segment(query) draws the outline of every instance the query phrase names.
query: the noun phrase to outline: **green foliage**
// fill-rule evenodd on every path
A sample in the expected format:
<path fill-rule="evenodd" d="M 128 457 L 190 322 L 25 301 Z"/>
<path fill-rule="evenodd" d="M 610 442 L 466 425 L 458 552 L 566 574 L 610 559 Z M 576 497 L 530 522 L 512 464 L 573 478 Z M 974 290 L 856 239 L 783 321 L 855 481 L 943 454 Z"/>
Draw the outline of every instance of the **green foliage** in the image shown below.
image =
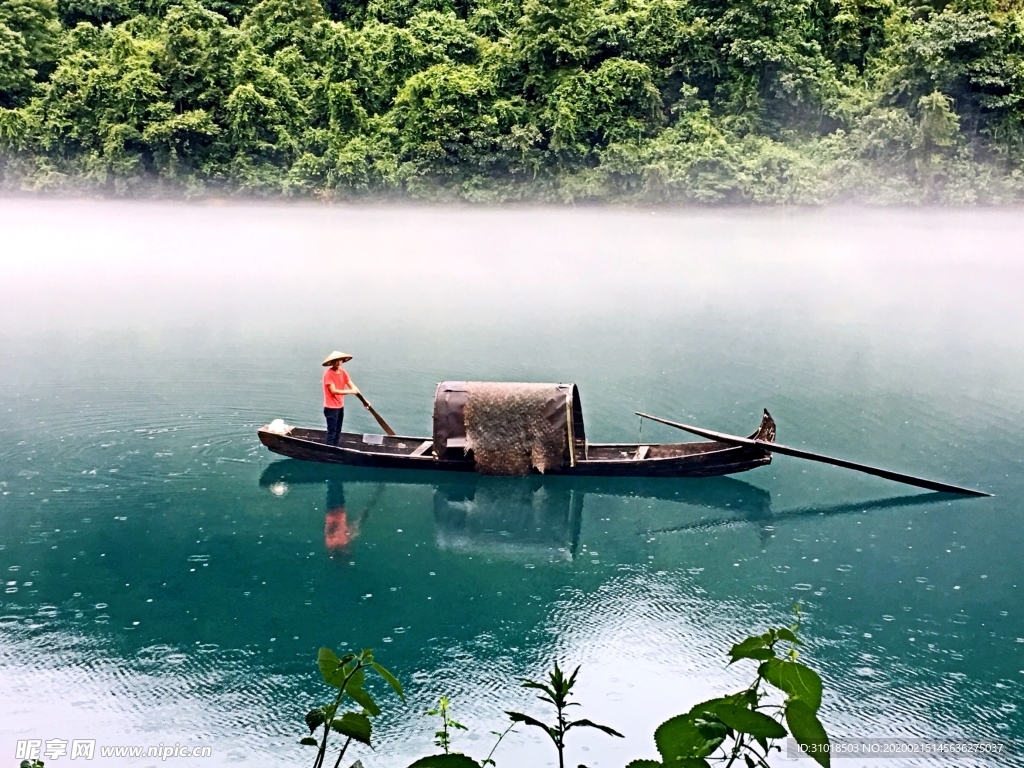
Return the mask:
<path fill-rule="evenodd" d="M 829 768 L 830 762 L 829 740 L 824 728 L 818 719 L 814 708 L 800 699 L 790 699 L 787 703 L 785 709 L 786 721 L 794 738 L 800 745 L 806 749 L 807 754 L 824 768 Z"/>
<path fill-rule="evenodd" d="M 556 717 L 554 724 L 549 725 L 531 716 L 517 712 L 506 712 L 514 724 L 520 723 L 541 729 L 552 741 L 557 750 L 559 761 L 559 768 L 564 768 L 564 751 L 566 734 L 573 728 L 585 727 L 599 730 L 611 736 L 622 737 L 622 734 L 607 726 L 598 724 L 586 719 L 570 720 L 564 715 L 567 707 L 580 706 L 576 703 L 569 701 L 579 670 L 578 666 L 570 676 L 566 677 L 556 662 L 545 683 L 526 679 L 521 683 L 523 687 L 541 691 L 540 700 L 555 707 Z"/>
<path fill-rule="evenodd" d="M 792 699 L 800 699 L 815 711 L 820 707 L 822 694 L 822 682 L 819 676 L 812 670 L 799 662 L 772 658 L 759 666 L 758 673 L 765 681 L 785 692 Z"/>
<path fill-rule="evenodd" d="M 435 744 L 443 749 L 442 753 L 421 758 L 412 764 L 409 768 L 484 768 L 497 765 L 492 757 L 504 738 L 515 726 L 514 722 L 503 732 L 490 732 L 498 737 L 487 757 L 479 762 L 461 753 L 451 750 L 451 730 L 467 730 L 467 728 L 453 719 L 450 713 L 450 700 L 442 695 L 439 700 L 438 706 L 426 712 L 427 716 L 440 716 L 442 720 L 442 729 L 435 732 Z"/>
<path fill-rule="evenodd" d="M 742 758 L 747 767 L 769 768 L 768 760 L 772 751 L 782 751 L 774 742 L 791 735 L 820 766 L 830 768 L 829 738 L 817 716 L 822 697 L 822 682 L 817 673 L 796 660 L 801 642 L 797 635 L 798 623 L 789 627 L 773 628 L 761 635 L 748 636 L 729 650 L 730 664 L 743 660 L 761 660 L 754 681 L 744 691 L 696 704 L 688 712 L 665 721 L 655 732 L 655 743 L 662 762 L 647 760 L 632 762 L 627 768 L 658 768 L 662 766 L 682 766 L 686 768 L 710 768 L 712 761 L 732 766 Z M 786 695 L 782 706 L 774 702 L 767 685 Z M 789 644 L 790 648 L 780 659 L 779 643 Z"/>
<path fill-rule="evenodd" d="M 830 740 L 817 715 L 822 699 L 822 681 L 816 672 L 797 660 L 802 642 L 798 636 L 800 607 L 796 605 L 796 623 L 745 638 L 729 649 L 729 664 L 751 660 L 759 662 L 753 683 L 735 694 L 704 701 L 659 725 L 653 736 L 661 760 L 633 760 L 626 768 L 706 768 L 744 764 L 748 768 L 768 768 L 772 752 L 782 752 L 776 741 L 790 736 L 823 768 L 830 768 Z M 317 748 L 314 768 L 323 768 L 330 731 L 339 733 L 347 738 L 334 765 L 338 768 L 352 740 L 371 746 L 372 725 L 369 718 L 381 712 L 365 690 L 366 670 L 376 672 L 404 702 L 403 686 L 390 672 L 376 662 L 370 650 L 340 656 L 329 648 L 320 648 L 316 662 L 323 681 L 337 692 L 333 702 L 308 710 L 304 719 L 310 735 L 299 742 Z M 528 714 L 507 711 L 511 724 L 504 732 L 491 732 L 498 738 L 487 757 L 479 762 L 452 749 L 452 731 L 467 729 L 452 717 L 450 699 L 442 695 L 427 715 L 441 718 L 441 728 L 435 732 L 435 743 L 443 752 L 418 759 L 408 768 L 483 768 L 496 765 L 493 752 L 518 723 L 544 731 L 557 749 L 560 768 L 564 768 L 565 735 L 577 728 L 597 729 L 608 735 L 622 737 L 615 729 L 584 719 L 570 720 L 565 713 L 579 703 L 571 701 L 580 667 L 567 676 L 556 662 L 544 681 L 522 679 L 522 687 L 539 692 L 538 699 L 555 709 L 555 721 L 549 724 Z M 361 711 L 339 712 L 345 697 L 362 706 Z M 320 742 L 312 736 L 322 729 Z"/>
<path fill-rule="evenodd" d="M 713 753 L 726 738 L 729 728 L 722 723 L 700 717 L 692 713 L 687 713 L 673 718 L 660 725 L 655 732 L 655 743 L 663 761 L 667 763 L 683 760 L 695 760 L 702 759 Z"/>
<path fill-rule="evenodd" d="M 435 732 L 435 745 L 443 749 L 445 755 L 450 754 L 451 736 L 449 731 L 453 729 L 458 730 L 467 730 L 465 726 L 453 719 L 450 714 L 450 701 L 447 697 L 441 696 L 437 707 L 427 711 L 426 715 L 433 716 L 440 716 L 442 720 L 442 726 L 441 730 Z"/>
<path fill-rule="evenodd" d="M 346 712 L 339 718 L 335 718 L 331 724 L 332 730 L 369 746 L 372 728 L 371 722 L 365 714 L 354 712 Z"/>
<path fill-rule="evenodd" d="M 1024 13 L 1018 4 L 958 0 L 924 5 L 905 0 L 288 0 L 0 0 L 0 190 L 92 190 L 114 195 L 223 193 L 336 197 L 399 195 L 437 199 L 819 204 L 833 200 L 912 203 L 1009 202 L 1024 197 Z"/>
<path fill-rule="evenodd" d="M 479 768 L 480 764 L 465 755 L 459 754 L 445 754 L 428 756 L 417 760 L 408 767 L 410 768 Z"/>
<path fill-rule="evenodd" d="M 38 81 L 45 78 L 52 70 L 57 56 L 58 43 L 62 31 L 57 19 L 56 6 L 53 0 L 0 0 L 0 108 L 14 106 L 25 102 L 32 94 Z"/>
<path fill-rule="evenodd" d="M 385 681 L 404 702 L 404 691 L 396 677 L 374 660 L 372 650 L 366 649 L 357 654 L 347 653 L 340 657 L 331 649 L 324 647 L 318 651 L 317 665 L 323 680 L 327 685 L 337 690 L 333 702 L 308 710 L 304 719 L 310 735 L 301 739 L 299 743 L 317 748 L 313 767 L 322 768 L 325 762 L 330 732 L 335 731 L 346 738 L 337 759 L 336 766 L 340 763 L 353 740 L 371 747 L 372 724 L 369 718 L 380 715 L 381 710 L 369 693 L 365 690 L 366 670 L 374 671 Z M 346 698 L 361 707 L 359 711 L 340 712 L 341 706 Z M 319 741 L 313 736 L 319 730 L 323 731 Z"/>

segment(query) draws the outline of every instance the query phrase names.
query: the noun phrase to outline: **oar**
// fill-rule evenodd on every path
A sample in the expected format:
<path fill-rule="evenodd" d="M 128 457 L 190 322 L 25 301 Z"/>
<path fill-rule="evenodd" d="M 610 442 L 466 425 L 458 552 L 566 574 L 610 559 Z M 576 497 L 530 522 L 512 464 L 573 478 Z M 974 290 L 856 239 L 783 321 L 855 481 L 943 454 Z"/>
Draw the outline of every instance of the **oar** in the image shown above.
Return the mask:
<path fill-rule="evenodd" d="M 761 440 L 740 437 L 670 421 L 643 413 L 637 412 L 639 416 L 717 441 L 758 448 L 771 452 L 843 467 L 914 486 L 940 492 L 978 496 L 990 496 L 993 494 L 929 480 L 811 452 Z"/>
<path fill-rule="evenodd" d="M 367 409 L 375 419 L 379 425 L 383 428 L 387 435 L 391 436 L 395 436 L 395 432 L 380 415 L 370 404 L 362 394 L 361 392 L 356 392 L 356 396 Z"/>

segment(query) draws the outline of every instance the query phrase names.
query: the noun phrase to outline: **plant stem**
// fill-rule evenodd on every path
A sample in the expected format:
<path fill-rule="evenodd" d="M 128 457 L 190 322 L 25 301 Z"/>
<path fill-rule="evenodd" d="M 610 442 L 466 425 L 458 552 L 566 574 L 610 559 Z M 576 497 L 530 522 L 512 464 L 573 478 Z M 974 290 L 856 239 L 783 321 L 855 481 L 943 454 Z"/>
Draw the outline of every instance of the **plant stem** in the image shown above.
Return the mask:
<path fill-rule="evenodd" d="M 343 746 L 335 764 L 335 768 L 339 768 L 342 759 L 350 743 L 351 743 L 352 737 L 348 737 L 344 745 Z"/>
<path fill-rule="evenodd" d="M 731 756 L 725 768 L 730 768 L 738 758 L 744 745 L 744 739 L 742 735 L 740 735 L 735 740 Z"/>
<path fill-rule="evenodd" d="M 498 736 L 498 739 L 486 758 L 482 764 L 486 766 L 489 762 L 493 762 L 491 759 L 494 753 L 504 737 L 516 726 L 514 722 L 507 727 L 507 729 Z"/>
<path fill-rule="evenodd" d="M 449 738 L 448 729 L 449 721 L 446 703 L 442 701 L 442 707 L 441 705 L 443 724 L 443 736 L 442 740 L 445 754 L 449 754 L 449 746 L 450 742 Z"/>
<path fill-rule="evenodd" d="M 564 749 L 564 736 L 565 730 L 564 723 L 563 708 L 561 704 L 557 704 L 558 722 L 558 739 L 556 743 L 559 755 L 559 768 L 564 768 L 564 759 L 563 755 Z"/>
<path fill-rule="evenodd" d="M 325 730 L 318 754 L 315 762 L 313 768 L 322 768 L 324 762 L 330 729 L 331 721 L 339 706 L 344 695 L 347 684 L 354 674 L 362 667 L 362 660 L 357 660 L 354 669 L 346 676 L 335 700 L 333 710 L 330 718 L 325 718 L 324 728 Z"/>

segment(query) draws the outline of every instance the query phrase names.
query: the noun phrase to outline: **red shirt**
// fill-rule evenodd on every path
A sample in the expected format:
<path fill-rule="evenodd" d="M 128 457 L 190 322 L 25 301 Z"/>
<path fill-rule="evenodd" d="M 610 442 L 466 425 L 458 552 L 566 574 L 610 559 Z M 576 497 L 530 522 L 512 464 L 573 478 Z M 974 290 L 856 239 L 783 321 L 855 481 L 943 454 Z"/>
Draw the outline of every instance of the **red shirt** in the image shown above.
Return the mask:
<path fill-rule="evenodd" d="M 345 390 L 351 388 L 351 381 L 346 371 L 340 368 L 336 371 L 328 367 L 323 376 L 324 404 L 325 408 L 344 408 L 344 395 L 336 395 L 330 391 L 329 384 L 334 384 L 335 388 L 341 390 Z"/>

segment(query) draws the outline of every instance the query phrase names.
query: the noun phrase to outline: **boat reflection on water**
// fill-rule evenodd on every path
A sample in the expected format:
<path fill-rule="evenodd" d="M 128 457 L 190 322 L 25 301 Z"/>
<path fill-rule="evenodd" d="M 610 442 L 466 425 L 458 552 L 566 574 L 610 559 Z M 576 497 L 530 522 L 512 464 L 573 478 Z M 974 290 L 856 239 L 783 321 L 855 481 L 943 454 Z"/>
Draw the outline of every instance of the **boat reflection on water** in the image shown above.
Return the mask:
<path fill-rule="evenodd" d="M 737 517 L 706 519 L 695 522 L 651 529 L 650 533 L 706 532 L 717 528 L 730 527 L 751 523 L 756 527 L 762 540 L 762 544 L 766 544 L 775 528 L 774 523 L 813 516 L 818 517 L 862 513 L 872 510 L 911 507 L 934 504 L 946 500 L 958 500 L 965 497 L 957 494 L 941 492 L 930 492 L 926 493 L 902 495 L 867 501 L 824 506 L 799 507 L 770 514 L 770 518 L 756 519 Z"/>
<path fill-rule="evenodd" d="M 578 548 L 583 506 L 583 493 L 571 487 L 553 488 L 532 477 L 504 478 L 466 476 L 468 482 L 439 484 L 434 488 L 433 509 L 437 544 L 441 549 L 495 556 L 511 559 L 571 560 Z"/>
<path fill-rule="evenodd" d="M 735 520 L 744 520 L 762 529 L 767 538 L 773 518 L 770 493 L 744 482 L 725 477 L 698 479 L 549 477 L 490 477 L 471 473 L 407 472 L 317 464 L 289 459 L 270 464 L 261 474 L 260 485 L 279 495 L 291 484 L 326 484 L 325 544 L 329 550 L 343 550 L 355 539 L 388 486 L 398 485 L 432 490 L 435 539 L 440 549 L 515 559 L 571 560 L 578 551 L 585 499 L 588 495 L 669 501 L 697 508 L 696 513 L 702 517 L 707 509 L 729 512 Z M 346 506 L 345 485 L 375 485 L 370 502 L 356 511 Z"/>
<path fill-rule="evenodd" d="M 432 490 L 435 539 L 440 549 L 517 559 L 571 560 L 578 552 L 586 496 L 598 496 L 677 503 L 645 517 L 638 534 L 700 533 L 723 527 L 753 527 L 763 547 L 769 544 L 777 524 L 804 517 L 859 513 L 870 510 L 926 505 L 954 497 L 941 493 L 912 494 L 831 506 L 816 506 L 774 511 L 770 492 L 731 477 L 693 479 L 565 477 L 561 476 L 491 477 L 474 473 L 408 472 L 371 468 L 335 466 L 285 459 L 269 465 L 261 474 L 260 485 L 279 495 L 291 484 L 325 484 L 327 488 L 325 543 L 329 550 L 344 550 L 357 536 L 388 486 L 417 487 Z M 345 485 L 368 484 L 377 487 L 368 503 L 356 512 L 345 507 Z M 719 513 L 709 516 L 708 509 Z"/>

